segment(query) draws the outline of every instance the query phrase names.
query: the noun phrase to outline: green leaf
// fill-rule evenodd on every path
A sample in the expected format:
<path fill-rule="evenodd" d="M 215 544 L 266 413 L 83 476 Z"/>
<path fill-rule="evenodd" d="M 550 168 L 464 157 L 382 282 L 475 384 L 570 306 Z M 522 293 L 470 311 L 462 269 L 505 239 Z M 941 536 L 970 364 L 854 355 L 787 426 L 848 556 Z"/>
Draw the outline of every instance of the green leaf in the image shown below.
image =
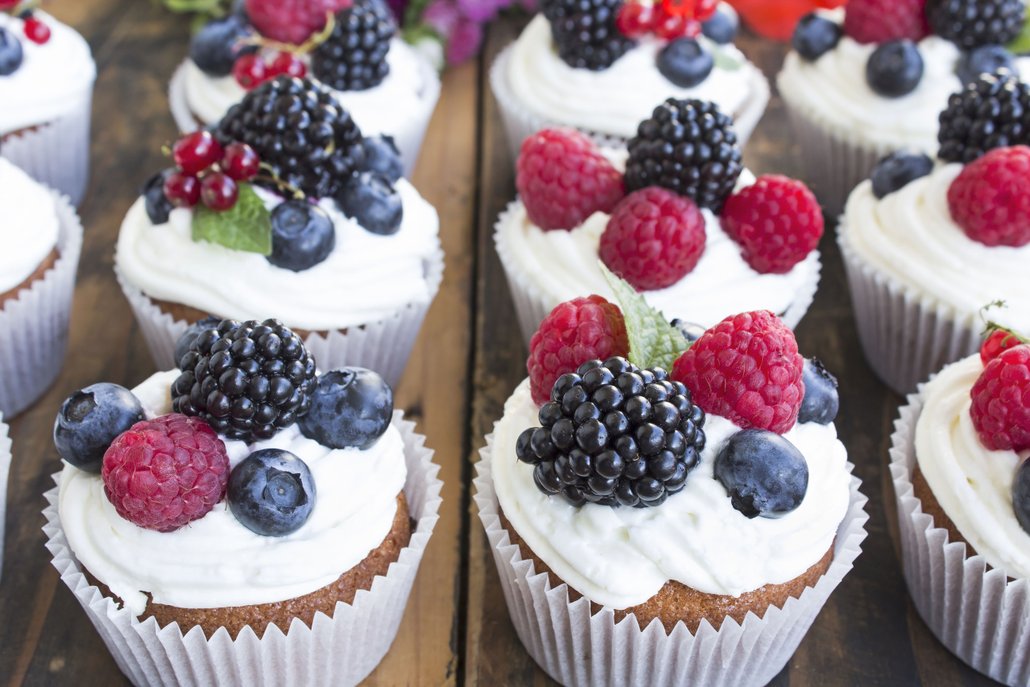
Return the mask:
<path fill-rule="evenodd" d="M 671 325 L 663 314 L 647 304 L 643 296 L 628 283 L 611 272 L 602 262 L 600 267 L 611 288 L 622 311 L 627 329 L 630 347 L 629 357 L 631 362 L 640 367 L 661 367 L 669 371 L 680 354 L 688 348 L 689 344 L 680 331 Z"/>
<path fill-rule="evenodd" d="M 744 64 L 741 60 L 727 51 L 723 46 L 712 44 L 711 49 L 715 67 L 722 70 L 729 71 L 735 71 L 741 69 Z"/>
<path fill-rule="evenodd" d="M 1030 5 L 1027 6 L 1027 16 L 1028 20 L 1024 25 L 1019 35 L 1006 46 L 1009 51 L 1015 55 L 1019 55 L 1025 53 L 1030 52 Z"/>
<path fill-rule="evenodd" d="M 216 212 L 198 204 L 194 209 L 192 228 L 192 240 L 197 241 L 207 241 L 235 250 L 257 253 L 268 257 L 272 251 L 272 231 L 270 213 L 250 184 L 240 184 L 237 204 L 225 212 Z"/>

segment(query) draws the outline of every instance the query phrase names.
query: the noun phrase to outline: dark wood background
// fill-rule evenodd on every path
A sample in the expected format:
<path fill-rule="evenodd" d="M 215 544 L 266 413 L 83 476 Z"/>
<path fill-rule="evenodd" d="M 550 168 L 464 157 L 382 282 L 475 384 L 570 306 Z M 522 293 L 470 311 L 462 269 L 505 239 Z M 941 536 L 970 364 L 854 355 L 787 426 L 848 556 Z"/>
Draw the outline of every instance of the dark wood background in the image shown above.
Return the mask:
<path fill-rule="evenodd" d="M 448 270 L 397 395 L 399 407 L 417 421 L 443 468 L 444 506 L 397 640 L 368 685 L 540 685 L 552 683 L 525 653 L 514 633 L 470 493 L 472 465 L 508 394 L 524 375 L 525 351 L 491 235 L 495 216 L 514 195 L 513 165 L 486 77 L 491 58 L 516 35 L 524 20 L 508 19 L 490 28 L 484 56 L 450 71 L 413 181 L 440 212 Z M 81 210 L 86 232 L 67 361 L 59 380 L 35 406 L 11 423 L 15 454 L 8 491 L 4 571 L 0 589 L 0 679 L 11 685 L 127 685 L 92 626 L 50 564 L 42 532 L 43 494 L 60 465 L 49 438 L 55 411 L 66 394 L 91 382 L 110 381 L 132 386 L 154 371 L 142 339 L 112 274 L 113 249 L 120 222 L 144 179 L 164 164 L 159 148 L 176 136 L 165 93 L 169 76 L 187 51 L 188 19 L 167 13 L 155 2 L 136 0 L 50 0 L 48 10 L 83 33 L 92 46 L 100 74 L 95 94 L 92 183 Z M 829 231 L 823 242 L 823 278 L 815 303 L 797 331 L 802 352 L 820 357 L 840 378 L 842 412 L 836 424 L 869 497 L 869 535 L 855 569 L 831 598 L 797 652 L 773 685 L 919 685 L 953 687 L 993 684 L 958 661 L 934 639 L 908 600 L 898 560 L 894 506 L 886 460 L 891 426 L 901 399 L 876 380 L 860 353 L 839 253 Z M 753 171 L 799 175 L 796 153 L 782 107 L 776 98 L 744 154 Z M 785 47 L 745 35 L 741 47 L 772 78 L 780 67 Z"/>

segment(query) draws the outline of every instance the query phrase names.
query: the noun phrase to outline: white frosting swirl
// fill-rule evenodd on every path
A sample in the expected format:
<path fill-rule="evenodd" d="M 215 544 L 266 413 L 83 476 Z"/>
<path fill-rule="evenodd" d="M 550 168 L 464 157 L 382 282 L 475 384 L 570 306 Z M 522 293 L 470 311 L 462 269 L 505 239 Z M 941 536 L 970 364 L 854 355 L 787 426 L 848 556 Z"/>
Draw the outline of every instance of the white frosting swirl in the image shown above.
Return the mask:
<path fill-rule="evenodd" d="M 528 427 L 539 426 L 527 379 L 507 401 L 502 419 L 495 425 L 492 458 L 495 490 L 503 513 L 531 550 L 565 582 L 594 602 L 617 609 L 642 604 L 671 579 L 704 593 L 738 596 L 768 584 L 784 583 L 797 577 L 821 559 L 830 548 L 849 505 L 849 477 L 846 452 L 832 425 L 798 424 L 784 436 L 807 458 L 810 485 L 799 508 L 777 519 L 748 518 L 734 509 L 722 484 L 714 478 L 714 458 L 726 439 L 740 429 L 724 418 L 708 415 L 705 426 L 707 441 L 700 464 L 690 473 L 683 490 L 656 508 L 613 508 L 589 505 L 576 509 L 561 499 L 543 494 L 533 483 L 533 467 L 516 459 L 515 446 L 519 434 Z"/>
<path fill-rule="evenodd" d="M 10 290 L 22 283 L 40 266 L 56 245 L 59 231 L 59 223 L 53 195 L 45 187 L 31 179 L 27 174 L 4 158 L 0 158 L 0 206 L 5 214 L 0 224 L 0 294 Z"/>
<path fill-rule="evenodd" d="M 336 230 L 336 247 L 326 260 L 299 273 L 273 265 L 259 254 L 233 250 L 207 242 L 194 242 L 191 237 L 192 212 L 187 209 L 174 209 L 167 223 L 156 226 L 149 220 L 142 197 L 132 206 L 123 222 L 117 244 L 116 265 L 126 279 L 151 298 L 185 304 L 216 315 L 238 319 L 263 319 L 273 312 L 290 327 L 324 332 L 359 325 L 385 318 L 408 304 L 429 300 L 425 263 L 439 248 L 437 211 L 404 178 L 395 184 L 403 203 L 403 221 L 397 233 L 386 236 L 371 233 L 343 215 L 333 200 L 324 198 L 319 205 L 329 213 Z M 274 195 L 264 194 L 270 207 L 280 201 Z"/>
<path fill-rule="evenodd" d="M 40 10 L 35 10 L 36 17 L 51 29 L 51 38 L 41 46 L 24 37 L 24 21 L 6 13 L 0 13 L 0 27 L 10 30 L 21 43 L 23 51 L 23 63 L 13 74 L 0 77 L 0 135 L 25 128 L 50 122 L 77 107 L 92 87 L 97 72 L 88 44 L 77 32 Z"/>
<path fill-rule="evenodd" d="M 541 13 L 525 28 L 513 45 L 507 80 L 513 94 L 523 107 L 549 120 L 605 134 L 629 138 L 635 135 L 640 122 L 650 117 L 654 108 L 668 98 L 695 98 L 716 102 L 725 113 L 736 116 L 754 97 L 753 79 L 765 77 L 732 45 L 716 46 L 704 37 L 698 39 L 709 49 L 717 47 L 742 64 L 737 70 L 716 66 L 708 78 L 696 87 L 687 89 L 675 86 L 657 70 L 656 56 L 666 42 L 646 36 L 607 69 L 595 71 L 570 67 L 557 54 L 548 20 Z"/>
<path fill-rule="evenodd" d="M 1021 527 L 1013 511 L 1012 488 L 1018 465 L 1030 456 L 1030 451 L 988 450 L 979 440 L 970 415 L 971 400 L 970 390 L 984 369 L 978 353 L 948 366 L 922 388 L 923 407 L 916 424 L 915 447 L 918 465 L 935 497 L 963 537 L 992 566 L 1015 578 L 1030 578 L 1030 534 Z"/>
<path fill-rule="evenodd" d="M 276 602 L 299 597 L 330 584 L 378 547 L 391 529 L 396 512 L 396 498 L 405 485 L 406 473 L 402 435 L 392 426 L 371 449 L 328 449 L 307 438 L 294 425 L 269 440 L 249 445 L 239 441 L 225 441 L 232 467 L 256 450 L 274 447 L 292 452 L 309 465 L 318 495 L 310 517 L 300 529 L 281 538 L 258 535 L 238 522 L 224 501 L 203 517 L 170 534 L 143 529 L 120 517 L 105 496 L 101 478 L 66 464 L 61 475 L 59 506 L 61 522 L 70 547 L 83 567 L 111 589 L 136 616 L 145 611 L 148 591 L 154 602 L 182 608 L 217 608 Z M 155 374 L 134 390 L 150 418 L 172 411 L 169 389 L 178 372 L 174 370 Z"/>

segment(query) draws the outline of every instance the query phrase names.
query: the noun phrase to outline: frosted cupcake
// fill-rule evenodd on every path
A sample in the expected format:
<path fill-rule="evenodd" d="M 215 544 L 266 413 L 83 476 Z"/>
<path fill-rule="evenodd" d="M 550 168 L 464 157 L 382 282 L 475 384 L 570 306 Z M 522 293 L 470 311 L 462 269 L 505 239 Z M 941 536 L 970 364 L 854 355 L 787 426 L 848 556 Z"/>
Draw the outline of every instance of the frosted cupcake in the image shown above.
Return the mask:
<path fill-rule="evenodd" d="M 558 126 L 577 128 L 597 138 L 625 141 L 636 134 L 638 123 L 647 117 L 654 105 L 668 98 L 695 98 L 713 101 L 734 118 L 741 141 L 745 143 L 764 112 L 770 94 L 766 78 L 732 44 L 737 25 L 736 15 L 729 6 L 701 3 L 706 7 L 695 9 L 693 2 L 679 3 L 676 9 L 652 0 L 588 0 L 544 0 L 538 14 L 513 43 L 498 55 L 491 69 L 491 87 L 500 107 L 514 155 L 524 138 L 541 129 Z"/>
<path fill-rule="evenodd" d="M 277 75 L 302 76 L 307 74 L 327 85 L 365 133 L 389 135 L 400 152 L 406 174 L 410 176 L 440 91 L 440 81 L 433 64 L 398 36 L 393 16 L 382 0 L 333 1 L 294 6 L 295 13 L 285 12 L 280 3 L 267 0 L 247 0 L 246 12 L 210 22 L 192 40 L 189 56 L 174 74 L 170 88 L 171 110 L 181 131 L 187 132 L 217 123 L 225 111 L 242 99 L 248 90 Z M 327 10 L 335 10 L 331 26 L 326 26 Z"/>
<path fill-rule="evenodd" d="M 379 663 L 396 634 L 421 557 L 436 520 L 441 486 L 424 441 L 393 407 L 391 388 L 373 371 L 350 367 L 315 375 L 314 361 L 298 336 L 272 319 L 262 323 L 225 321 L 190 340 L 184 369 L 156 374 L 131 391 L 113 384 L 94 384 L 67 398 L 55 421 L 55 443 L 65 465 L 48 495 L 46 530 L 55 565 L 95 625 L 123 671 L 137 684 L 178 684 L 187 669 L 196 683 L 251 684 L 256 675 L 276 683 L 356 684 Z"/>
<path fill-rule="evenodd" d="M 800 183 L 774 174 L 757 179 L 743 168 L 735 131 L 728 118 L 709 102 L 670 100 L 656 108 L 651 118 L 640 123 L 640 134 L 622 148 L 598 148 L 582 134 L 569 129 L 540 131 L 525 140 L 517 164 L 518 197 L 496 222 L 494 238 L 527 340 L 547 313 L 560 302 L 593 293 L 611 295 L 604 267 L 630 282 L 650 304 L 675 318 L 708 326 L 743 308 L 773 310 L 793 328 L 811 305 L 818 283 L 821 257 L 816 249 L 824 225 L 816 198 Z"/>
<path fill-rule="evenodd" d="M 4 526 L 6 510 L 6 494 L 12 455 L 8 426 L 3 423 L 3 417 L 0 413 L 0 579 L 2 579 L 3 565 L 4 535 Z"/>
<path fill-rule="evenodd" d="M 210 132 L 193 132 L 177 142 L 174 152 L 176 166 L 154 177 L 125 217 L 118 241 L 114 267 L 159 367 L 175 366 L 174 343 L 188 325 L 211 315 L 251 320 L 270 310 L 303 335 L 322 367 L 357 365 L 376 368 L 393 384 L 399 379 L 424 316 L 442 278 L 443 262 L 437 213 L 401 175 L 401 162 L 383 138 L 365 136 L 328 90 L 310 81 L 280 77 L 255 89 Z M 275 119 L 255 119 L 255 113 L 291 111 L 290 116 Z"/>
<path fill-rule="evenodd" d="M 90 126 L 93 87 L 97 71 L 88 44 L 76 31 L 37 9 L 15 15 L 18 3 L 7 10 L 0 9 L 0 117 L 0 154 L 26 170 L 32 177 L 67 195 L 76 206 L 81 200 L 88 182 Z"/>

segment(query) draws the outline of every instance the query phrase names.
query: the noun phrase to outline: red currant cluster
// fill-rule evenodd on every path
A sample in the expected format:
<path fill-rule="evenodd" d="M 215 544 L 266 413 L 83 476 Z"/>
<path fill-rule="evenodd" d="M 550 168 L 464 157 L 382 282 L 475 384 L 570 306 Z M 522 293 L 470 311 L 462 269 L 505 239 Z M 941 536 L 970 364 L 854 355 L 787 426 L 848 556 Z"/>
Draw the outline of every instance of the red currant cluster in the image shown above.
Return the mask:
<path fill-rule="evenodd" d="M 172 154 L 177 169 L 167 177 L 164 183 L 164 193 L 170 203 L 178 207 L 192 207 L 201 202 L 210 209 L 219 212 L 232 208 L 236 203 L 238 196 L 238 182 L 250 181 L 259 173 L 260 161 L 256 152 L 247 144 L 235 142 L 223 148 L 209 131 L 202 130 L 185 135 L 174 144 Z"/>
<path fill-rule="evenodd" d="M 619 10 L 616 20 L 619 31 L 629 38 L 638 38 L 647 33 L 653 33 L 663 40 L 673 40 L 683 37 L 697 37 L 701 32 L 701 24 L 715 13 L 719 0 L 628 0 Z"/>
<path fill-rule="evenodd" d="M 17 13 L 20 18 L 24 20 L 23 29 L 26 38 L 35 43 L 41 45 L 47 43 L 51 36 L 51 31 L 49 27 L 35 16 L 31 8 Z M 0 0 L 0 11 L 13 11 L 25 1 L 23 0 Z"/>
<path fill-rule="evenodd" d="M 306 75 L 307 67 L 297 54 L 289 51 L 281 51 L 270 54 L 270 60 L 259 52 L 249 53 L 240 56 L 236 61 L 233 68 L 233 75 L 236 80 L 243 88 L 250 90 L 269 80 L 281 75 L 300 78 Z"/>

